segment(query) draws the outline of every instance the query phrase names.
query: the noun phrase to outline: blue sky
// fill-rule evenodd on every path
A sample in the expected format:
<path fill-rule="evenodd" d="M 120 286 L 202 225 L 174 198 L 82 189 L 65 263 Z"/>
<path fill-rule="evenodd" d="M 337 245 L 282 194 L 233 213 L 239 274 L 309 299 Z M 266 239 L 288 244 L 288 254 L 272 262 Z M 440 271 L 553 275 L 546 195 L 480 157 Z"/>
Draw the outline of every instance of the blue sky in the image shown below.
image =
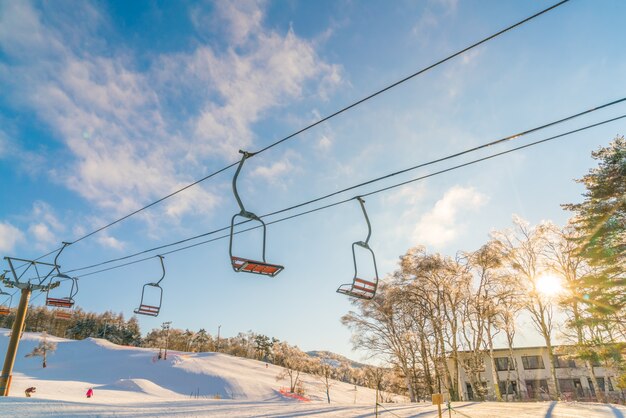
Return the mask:
<path fill-rule="evenodd" d="M 32 259 L 239 159 L 237 149 L 257 150 L 344 106 L 552 4 L 548 2 L 430 0 L 426 1 L 306 2 L 0 2 L 0 254 Z M 394 171 L 522 131 L 623 97 L 626 68 L 622 19 L 626 14 L 624 1 L 573 1 L 246 162 L 238 186 L 247 209 L 261 215 Z M 249 330 L 274 336 L 307 350 L 326 349 L 353 357 L 349 332 L 338 320 L 352 305 L 334 289 L 352 279 L 351 242 L 366 238 L 365 224 L 356 201 L 268 227 L 267 261 L 285 265 L 285 271 L 271 279 L 232 272 L 228 258 L 228 241 L 222 240 L 166 256 L 163 309 L 159 318 L 139 318 L 144 332 L 169 320 L 178 328 L 220 330 L 227 336 Z M 589 153 L 625 131 L 621 121 L 370 197 L 365 201 L 374 228 L 371 240 L 381 277 L 395 270 L 397 257 L 416 244 L 453 256 L 458 250 L 473 250 L 485 243 L 491 230 L 509 227 L 514 213 L 533 223 L 548 219 L 562 225 L 569 217 L 558 205 L 579 200 L 583 189 L 573 181 L 594 165 Z M 225 226 L 238 208 L 230 190 L 234 168 L 67 249 L 59 260 L 65 271 L 132 253 Z M 142 285 L 161 276 L 157 258 L 146 262 L 82 278 L 77 303 L 86 310 L 123 312 L 129 317 L 139 302 Z M 519 145 L 626 113 L 626 105 L 622 104 L 518 140 Z M 512 147 L 513 143 L 412 172 L 332 199 L 329 203 Z M 258 233 L 241 235 L 236 245 L 247 255 L 256 257 Z M 519 334 L 519 345 L 539 342 L 529 324 Z"/>

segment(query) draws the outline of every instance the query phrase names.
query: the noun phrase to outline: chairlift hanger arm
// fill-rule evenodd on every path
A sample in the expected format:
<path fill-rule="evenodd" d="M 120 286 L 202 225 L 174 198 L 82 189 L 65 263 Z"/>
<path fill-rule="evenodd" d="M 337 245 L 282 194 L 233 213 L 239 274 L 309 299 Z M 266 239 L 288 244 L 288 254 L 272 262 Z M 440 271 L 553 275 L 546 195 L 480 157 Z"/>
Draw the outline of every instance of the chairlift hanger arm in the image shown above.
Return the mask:
<path fill-rule="evenodd" d="M 54 260 L 54 264 L 57 271 L 58 275 L 61 275 L 60 269 L 60 265 L 58 263 L 58 259 L 60 255 L 67 246 L 71 245 L 71 243 L 67 242 L 62 242 L 62 246 L 57 253 Z M 64 275 L 63 277 L 68 277 Z"/>
<path fill-rule="evenodd" d="M 242 216 L 249 219 L 260 220 L 258 216 L 251 212 L 246 211 L 242 201 L 238 193 L 237 186 L 237 180 L 243 165 L 246 159 L 251 157 L 255 155 L 255 153 L 251 153 L 243 150 L 239 150 L 239 153 L 243 154 L 237 169 L 233 178 L 232 186 L 234 195 L 240 209 L 240 216 Z"/>
<path fill-rule="evenodd" d="M 161 278 L 153 285 L 159 286 L 160 282 L 164 279 L 166 273 L 163 258 L 164 260 L 164 256 L 158 255 L 157 256 L 159 259 L 162 269 L 162 274 Z"/>
<path fill-rule="evenodd" d="M 361 196 L 357 196 L 356 198 L 360 204 L 363 213 L 368 227 L 368 232 L 367 237 L 364 242 L 357 243 L 360 245 L 366 248 L 370 248 L 369 247 L 368 243 L 371 236 L 372 230 L 370 221 L 366 210 L 364 205 L 364 201 Z"/>

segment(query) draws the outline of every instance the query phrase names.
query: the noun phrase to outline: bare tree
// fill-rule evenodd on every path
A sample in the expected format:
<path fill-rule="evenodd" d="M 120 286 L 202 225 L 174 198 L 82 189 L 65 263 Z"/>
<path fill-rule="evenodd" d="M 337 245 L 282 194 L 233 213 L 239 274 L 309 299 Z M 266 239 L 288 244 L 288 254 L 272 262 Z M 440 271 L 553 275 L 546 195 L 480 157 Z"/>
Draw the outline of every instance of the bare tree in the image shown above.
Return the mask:
<path fill-rule="evenodd" d="M 275 355 L 277 364 L 283 367 L 283 370 L 277 375 L 276 380 L 281 380 L 288 377 L 290 381 L 290 393 L 295 393 L 298 386 L 301 371 L 305 368 L 307 359 L 305 354 L 296 347 L 291 346 L 284 342 L 280 342 L 275 347 Z"/>
<path fill-rule="evenodd" d="M 337 370 L 331 363 L 333 360 L 325 356 L 323 356 L 316 360 L 312 368 L 312 371 L 317 378 L 324 386 L 325 392 L 327 397 L 327 401 L 330 405 L 331 401 L 330 394 L 330 389 L 334 384 L 334 379 L 336 375 Z"/>
<path fill-rule="evenodd" d="M 42 357 L 42 367 L 45 368 L 47 367 L 47 356 L 49 352 L 54 352 L 57 347 L 57 343 L 47 341 L 47 333 L 43 331 L 42 335 L 42 339 L 36 347 L 29 353 L 24 356 L 27 357 Z"/>
<path fill-rule="evenodd" d="M 519 291 L 520 301 L 525 310 L 529 313 L 533 325 L 544 339 L 548 353 L 548 362 L 551 373 L 548 382 L 548 388 L 552 399 L 558 399 L 560 395 L 553 358 L 554 354 L 552 339 L 554 307 L 552 301 L 540 292 L 537 285 L 541 275 L 545 273 L 548 266 L 545 256 L 546 234 L 546 225 L 542 224 L 531 228 L 527 222 L 518 217 L 514 217 L 513 221 L 514 225 L 513 229 L 492 232 L 492 237 L 500 252 L 504 262 L 510 270 L 512 276 L 516 279 Z"/>

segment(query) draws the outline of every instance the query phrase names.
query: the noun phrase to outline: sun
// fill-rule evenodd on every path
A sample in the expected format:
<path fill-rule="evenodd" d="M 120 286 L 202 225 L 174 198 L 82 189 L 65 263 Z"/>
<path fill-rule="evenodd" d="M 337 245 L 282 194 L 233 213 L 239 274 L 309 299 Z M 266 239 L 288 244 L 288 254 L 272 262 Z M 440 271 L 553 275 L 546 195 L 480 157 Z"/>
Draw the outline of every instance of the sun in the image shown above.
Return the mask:
<path fill-rule="evenodd" d="M 552 297 L 557 295 L 563 291 L 562 281 L 560 277 L 554 275 L 548 274 L 543 274 L 537 278 L 535 285 L 536 289 L 539 293 L 549 297 Z"/>

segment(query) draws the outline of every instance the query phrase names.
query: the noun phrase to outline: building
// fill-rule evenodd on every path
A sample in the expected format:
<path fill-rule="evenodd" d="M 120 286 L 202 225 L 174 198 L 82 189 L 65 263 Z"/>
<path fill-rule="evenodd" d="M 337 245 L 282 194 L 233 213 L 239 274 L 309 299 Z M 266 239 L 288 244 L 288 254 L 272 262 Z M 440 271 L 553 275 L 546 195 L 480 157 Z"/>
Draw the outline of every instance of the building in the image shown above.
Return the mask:
<path fill-rule="evenodd" d="M 545 400 L 550 399 L 550 371 L 547 348 L 543 347 L 513 348 L 512 362 L 509 356 L 509 349 L 494 349 L 494 361 L 498 377 L 500 392 L 504 398 L 527 400 Z M 463 351 L 459 353 L 459 386 L 462 400 L 477 400 L 482 398 L 480 393 L 476 394 L 474 389 L 478 384 L 483 386 L 477 390 L 482 391 L 485 400 L 491 400 L 495 399 L 491 361 L 487 352 L 483 353 L 481 359 L 475 361 L 471 352 Z M 582 361 L 569 358 L 563 355 L 555 355 L 554 359 L 557 378 L 562 399 L 575 400 L 597 400 L 591 379 L 591 372 Z M 617 372 L 610 368 L 603 367 L 599 364 L 594 364 L 593 369 L 600 389 L 606 394 L 607 398 L 616 400 L 624 398 L 624 394 L 616 387 Z M 470 373 L 476 375 L 474 388 L 471 384 Z M 453 370 L 452 359 L 448 359 L 450 369 Z M 555 347 L 555 352 L 559 352 L 562 347 Z"/>

